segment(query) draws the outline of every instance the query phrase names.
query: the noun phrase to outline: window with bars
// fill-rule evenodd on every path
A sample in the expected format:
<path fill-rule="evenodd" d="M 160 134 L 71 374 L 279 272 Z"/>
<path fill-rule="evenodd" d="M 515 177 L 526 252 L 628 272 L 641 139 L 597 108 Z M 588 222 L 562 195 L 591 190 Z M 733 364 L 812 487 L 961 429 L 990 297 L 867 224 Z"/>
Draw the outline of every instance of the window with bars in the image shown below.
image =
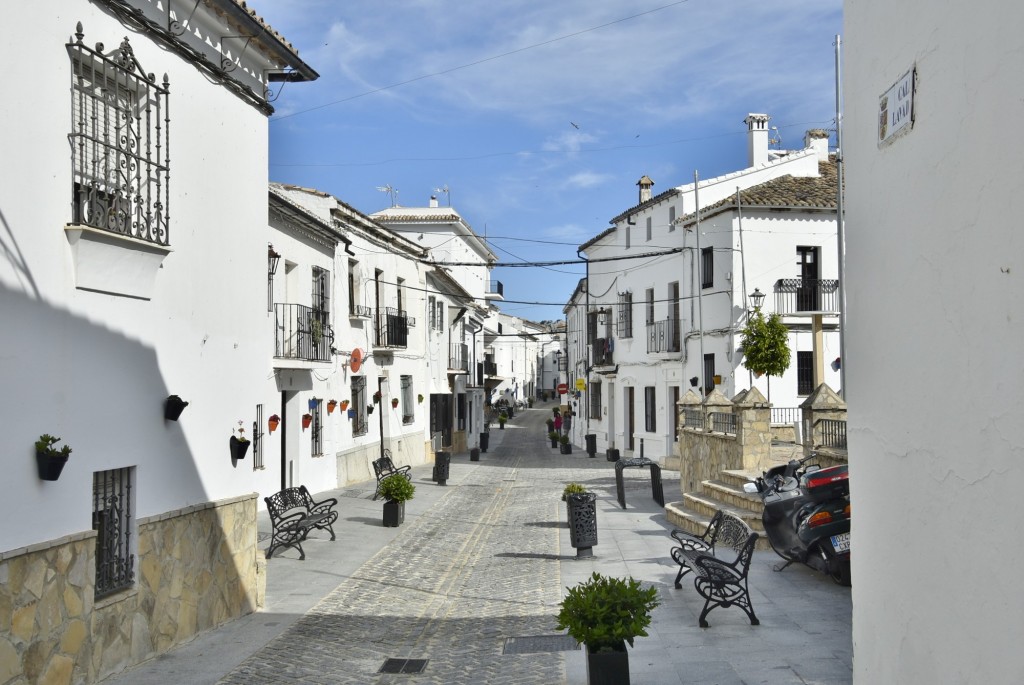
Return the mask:
<path fill-rule="evenodd" d="M 323 422 L 323 400 L 315 402 L 315 406 L 310 412 L 312 416 L 310 437 L 311 445 L 311 455 L 315 457 L 323 455 L 323 436 L 322 432 Z"/>
<path fill-rule="evenodd" d="M 676 219 L 676 209 L 673 205 L 668 208 L 669 216 L 669 232 L 674 231 L 676 227 L 675 223 Z"/>
<path fill-rule="evenodd" d="M 678 441 L 680 410 L 678 403 L 680 399 L 680 386 L 670 386 L 669 391 L 670 403 L 670 412 L 672 427 L 673 441 Z"/>
<path fill-rule="evenodd" d="M 655 317 L 655 302 L 654 289 L 650 288 L 646 290 L 646 294 L 645 323 L 648 325 L 654 323 Z"/>
<path fill-rule="evenodd" d="M 93 473 L 92 527 L 97 533 L 95 558 L 96 568 L 95 597 L 99 599 L 131 587 L 134 583 L 134 559 L 132 538 L 134 525 L 133 510 L 133 493 L 134 467 L 129 467 Z"/>
<path fill-rule="evenodd" d="M 813 375 L 813 351 L 797 351 L 797 382 L 798 386 L 797 391 L 798 395 L 805 396 L 810 395 L 814 390 L 813 386 L 814 382 Z"/>
<path fill-rule="evenodd" d="M 599 381 L 591 381 L 589 386 L 590 400 L 590 418 L 595 419 L 601 419 L 602 415 L 602 383 Z"/>
<path fill-rule="evenodd" d="M 72 130 L 69 134 L 72 163 L 72 223 L 85 225 L 160 245 L 169 245 L 168 204 L 169 150 L 168 146 L 170 121 L 168 105 L 169 83 L 166 74 L 161 85 L 140 65 L 127 37 L 114 51 L 104 54 L 85 45 L 82 26 L 80 22 L 76 28 L 75 41 L 67 45 L 71 61 Z"/>
<path fill-rule="evenodd" d="M 705 289 L 713 287 L 714 278 L 713 259 L 713 248 L 702 248 L 701 253 L 701 287 Z"/>
<path fill-rule="evenodd" d="M 706 395 L 711 393 L 715 386 L 714 375 L 715 377 L 715 356 L 713 352 L 709 354 L 705 354 L 703 359 L 704 377 L 704 394 Z"/>
<path fill-rule="evenodd" d="M 463 392 L 456 396 L 456 430 L 464 431 L 466 428 L 466 419 L 467 409 L 466 396 Z"/>
<path fill-rule="evenodd" d="M 264 415 L 264 409 L 262 404 L 256 405 L 256 418 L 253 424 L 252 434 L 253 452 L 253 470 L 260 470 L 264 469 L 263 453 L 264 443 L 263 437 Z"/>
<path fill-rule="evenodd" d="M 365 435 L 368 431 L 366 379 L 365 376 L 353 376 L 351 383 L 351 393 L 352 403 L 350 408 L 354 410 L 354 415 L 351 422 L 353 434 L 355 436 Z"/>
<path fill-rule="evenodd" d="M 650 433 L 654 433 L 657 429 L 656 412 L 656 394 L 655 387 L 651 386 L 646 386 L 644 391 L 645 399 L 645 430 Z"/>
<path fill-rule="evenodd" d="M 633 326 L 632 313 L 632 292 L 626 292 L 618 294 L 618 336 L 622 338 L 632 338 L 632 330 Z"/>
<path fill-rule="evenodd" d="M 401 403 L 403 414 L 403 424 L 410 424 L 414 422 L 415 418 L 415 399 L 413 393 L 413 379 L 411 375 L 402 375 L 400 379 L 401 381 Z"/>
<path fill-rule="evenodd" d="M 652 232 L 653 234 L 652 225 L 652 217 L 646 217 L 646 239 L 649 243 L 652 239 Z"/>

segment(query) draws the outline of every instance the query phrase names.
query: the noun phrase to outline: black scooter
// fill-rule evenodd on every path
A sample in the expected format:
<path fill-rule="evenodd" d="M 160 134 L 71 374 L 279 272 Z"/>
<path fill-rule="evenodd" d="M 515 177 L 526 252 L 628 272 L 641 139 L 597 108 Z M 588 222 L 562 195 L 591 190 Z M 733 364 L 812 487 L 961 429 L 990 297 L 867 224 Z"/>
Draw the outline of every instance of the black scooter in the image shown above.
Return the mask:
<path fill-rule="evenodd" d="M 759 494 L 764 504 L 763 525 L 772 548 L 787 562 L 774 570 L 781 571 L 793 562 L 800 562 L 829 575 L 838 585 L 851 586 L 850 559 L 850 511 L 848 466 L 844 465 L 823 469 L 807 462 L 817 457 L 815 452 L 801 460 L 793 460 L 764 472 L 763 476 L 744 486 L 746 492 Z"/>

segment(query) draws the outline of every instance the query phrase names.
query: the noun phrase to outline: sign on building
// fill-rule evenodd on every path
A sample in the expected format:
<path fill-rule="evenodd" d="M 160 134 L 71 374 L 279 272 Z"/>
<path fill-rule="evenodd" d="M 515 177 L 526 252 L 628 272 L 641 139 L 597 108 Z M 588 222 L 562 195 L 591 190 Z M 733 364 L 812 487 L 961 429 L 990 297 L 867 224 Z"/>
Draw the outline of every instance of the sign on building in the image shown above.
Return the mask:
<path fill-rule="evenodd" d="M 916 82 L 916 68 L 911 68 L 879 98 L 878 139 L 879 146 L 889 142 L 900 133 L 908 131 L 912 128 L 915 114 L 914 107 L 914 97 Z"/>

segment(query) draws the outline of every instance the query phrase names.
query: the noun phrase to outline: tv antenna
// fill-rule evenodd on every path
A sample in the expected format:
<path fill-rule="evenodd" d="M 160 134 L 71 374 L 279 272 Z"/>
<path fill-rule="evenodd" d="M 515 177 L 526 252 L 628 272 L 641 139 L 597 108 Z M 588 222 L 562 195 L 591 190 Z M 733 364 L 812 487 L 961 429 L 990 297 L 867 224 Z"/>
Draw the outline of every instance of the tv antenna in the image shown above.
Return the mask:
<path fill-rule="evenodd" d="M 438 193 L 442 193 L 446 196 L 448 208 L 452 206 L 451 205 L 450 190 L 446 183 L 443 187 L 433 189 Z"/>
<path fill-rule="evenodd" d="M 398 207 L 397 202 L 399 190 L 394 188 L 389 184 L 384 186 L 375 188 L 379 191 L 387 193 L 389 196 L 391 203 L 391 207 Z"/>
<path fill-rule="evenodd" d="M 778 146 L 777 149 L 781 149 L 781 135 L 777 126 L 770 127 L 770 131 L 774 131 L 775 137 L 769 138 L 769 144 Z"/>

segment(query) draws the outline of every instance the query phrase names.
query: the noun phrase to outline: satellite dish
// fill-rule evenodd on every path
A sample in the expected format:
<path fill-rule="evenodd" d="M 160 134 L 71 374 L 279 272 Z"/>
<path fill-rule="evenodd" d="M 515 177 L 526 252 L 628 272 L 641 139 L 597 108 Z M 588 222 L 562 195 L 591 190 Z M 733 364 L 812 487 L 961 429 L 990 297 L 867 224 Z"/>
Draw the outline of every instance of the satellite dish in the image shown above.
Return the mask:
<path fill-rule="evenodd" d="M 361 367 L 363 360 L 363 351 L 359 348 L 354 348 L 350 356 L 350 367 L 353 372 L 357 372 Z"/>

